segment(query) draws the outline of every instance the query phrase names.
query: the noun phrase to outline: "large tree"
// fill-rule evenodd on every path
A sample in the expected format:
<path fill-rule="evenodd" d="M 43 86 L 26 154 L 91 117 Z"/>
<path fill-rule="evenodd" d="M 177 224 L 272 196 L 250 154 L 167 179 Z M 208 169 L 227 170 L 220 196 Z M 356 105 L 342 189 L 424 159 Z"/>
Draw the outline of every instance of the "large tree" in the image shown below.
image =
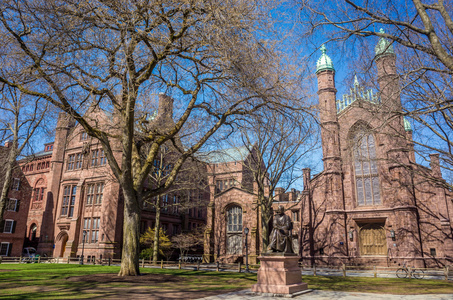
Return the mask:
<path fill-rule="evenodd" d="M 178 1 L 120 0 L 112 1 L 88 0 L 13 0 L 0 3 L 0 39 L 3 46 L 1 52 L 3 73 L 0 81 L 27 94 L 43 98 L 71 116 L 93 137 L 100 141 L 114 175 L 121 186 L 124 204 L 122 263 L 119 275 L 139 275 L 139 228 L 142 199 L 159 195 L 170 188 L 182 166 L 222 125 L 233 121 L 235 115 L 247 115 L 260 109 L 285 104 L 283 93 L 285 81 L 281 72 L 280 56 L 273 53 L 272 43 L 264 43 L 260 39 L 270 25 L 269 2 L 237 0 L 227 2 L 212 0 Z M 137 125 L 149 120 L 135 110 L 148 94 L 164 91 L 175 99 L 174 124 L 137 133 Z M 143 186 L 161 147 L 168 142 L 174 143 L 177 137 L 181 138 L 180 154 L 164 183 L 144 191 Z M 117 126 L 115 130 L 106 131 L 94 126 L 84 116 L 86 109 L 94 106 L 110 113 Z M 140 151 L 143 144 L 149 145 L 144 159 Z M 116 155 L 115 146 L 120 144 L 121 156 Z"/>
<path fill-rule="evenodd" d="M 355 73 L 369 73 L 371 64 L 375 56 L 374 48 L 378 43 L 378 39 L 384 39 L 390 42 L 386 44 L 388 48 L 380 51 L 395 51 L 398 58 L 397 62 L 400 84 L 400 90 L 403 110 L 398 112 L 394 111 L 388 113 L 396 115 L 401 113 L 409 119 L 413 126 L 415 149 L 425 159 L 428 153 L 439 153 L 441 166 L 445 174 L 452 174 L 453 167 L 453 40 L 452 1 L 427 1 L 415 0 L 393 1 L 359 1 L 343 0 L 338 2 L 324 1 L 296 1 L 301 9 L 300 19 L 305 37 L 310 39 L 319 46 L 322 42 L 341 43 L 336 49 L 344 50 L 342 58 L 347 58 L 354 67 L 349 69 Z M 449 188 L 453 187 L 451 177 L 450 182 L 430 178 Z M 360 48 L 368 49 L 363 52 Z"/>

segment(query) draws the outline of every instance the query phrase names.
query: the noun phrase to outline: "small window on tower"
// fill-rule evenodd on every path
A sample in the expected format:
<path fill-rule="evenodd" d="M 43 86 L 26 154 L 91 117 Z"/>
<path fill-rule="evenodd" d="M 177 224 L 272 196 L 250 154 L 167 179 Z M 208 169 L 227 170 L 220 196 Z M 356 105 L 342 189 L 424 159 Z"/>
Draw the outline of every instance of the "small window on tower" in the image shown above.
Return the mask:
<path fill-rule="evenodd" d="M 430 248 L 430 255 L 433 257 L 437 256 L 436 255 L 436 249 L 434 248 Z"/>

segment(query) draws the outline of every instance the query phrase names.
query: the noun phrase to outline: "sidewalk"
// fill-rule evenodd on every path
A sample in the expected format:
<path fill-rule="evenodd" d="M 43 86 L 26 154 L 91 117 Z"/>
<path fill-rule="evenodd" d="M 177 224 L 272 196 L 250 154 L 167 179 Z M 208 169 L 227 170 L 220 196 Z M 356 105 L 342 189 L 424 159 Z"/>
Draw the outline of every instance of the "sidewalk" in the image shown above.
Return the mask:
<path fill-rule="evenodd" d="M 296 299 L 303 300 L 301 299 L 326 300 L 336 299 L 347 300 L 361 300 L 365 299 L 380 300 L 453 300 L 453 294 L 436 294 L 414 295 L 395 295 L 385 294 L 363 293 L 344 292 L 326 291 L 313 290 L 312 292 L 308 293 L 292 298 L 275 297 L 251 295 L 245 294 L 251 290 L 245 290 L 237 292 L 202 298 L 198 300 L 221 300 L 225 299 L 232 300 L 273 300 Z"/>

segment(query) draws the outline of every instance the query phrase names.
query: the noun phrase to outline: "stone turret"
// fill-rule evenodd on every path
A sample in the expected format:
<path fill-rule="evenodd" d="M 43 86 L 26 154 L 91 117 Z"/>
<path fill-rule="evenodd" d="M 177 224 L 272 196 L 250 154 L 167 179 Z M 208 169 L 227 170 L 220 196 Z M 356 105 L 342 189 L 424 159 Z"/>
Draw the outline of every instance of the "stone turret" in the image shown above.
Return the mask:
<path fill-rule="evenodd" d="M 339 135 L 339 127 L 337 115 L 336 101 L 335 72 L 332 61 L 326 53 L 327 51 L 324 45 L 321 47 L 322 55 L 318 60 L 316 73 L 318 81 L 319 109 L 321 126 L 321 131 L 323 150 L 324 170 L 328 172 L 340 172 L 340 158 Z"/>
<path fill-rule="evenodd" d="M 380 96 L 382 104 L 388 109 L 392 111 L 401 111 L 402 108 L 399 93 L 399 83 L 396 68 L 396 56 L 394 52 L 392 43 L 383 37 L 381 37 L 375 48 L 375 59 L 377 67 L 378 77 L 378 81 L 380 89 Z M 386 34 L 382 28 L 379 33 Z"/>
<path fill-rule="evenodd" d="M 163 93 L 160 93 L 159 96 L 158 115 L 160 118 L 165 119 L 172 119 L 173 113 L 173 99 L 169 96 Z"/>

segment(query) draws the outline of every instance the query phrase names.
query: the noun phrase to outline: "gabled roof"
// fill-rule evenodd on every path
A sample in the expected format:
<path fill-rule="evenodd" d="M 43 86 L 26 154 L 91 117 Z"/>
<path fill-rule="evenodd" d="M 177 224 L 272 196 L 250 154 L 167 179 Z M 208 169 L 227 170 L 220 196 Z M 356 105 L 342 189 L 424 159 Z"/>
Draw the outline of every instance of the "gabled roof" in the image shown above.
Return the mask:
<path fill-rule="evenodd" d="M 252 192 L 241 188 L 238 186 L 233 186 L 227 189 L 222 191 L 214 196 L 214 198 L 216 198 L 224 195 L 228 193 L 233 190 L 238 190 L 238 191 L 252 195 L 257 195 Z"/>
<path fill-rule="evenodd" d="M 198 159 L 204 162 L 212 164 L 220 163 L 224 163 L 238 161 L 243 161 L 247 158 L 251 151 L 245 145 L 241 147 L 236 147 L 220 150 L 214 150 L 214 151 L 198 153 L 197 156 Z"/>

